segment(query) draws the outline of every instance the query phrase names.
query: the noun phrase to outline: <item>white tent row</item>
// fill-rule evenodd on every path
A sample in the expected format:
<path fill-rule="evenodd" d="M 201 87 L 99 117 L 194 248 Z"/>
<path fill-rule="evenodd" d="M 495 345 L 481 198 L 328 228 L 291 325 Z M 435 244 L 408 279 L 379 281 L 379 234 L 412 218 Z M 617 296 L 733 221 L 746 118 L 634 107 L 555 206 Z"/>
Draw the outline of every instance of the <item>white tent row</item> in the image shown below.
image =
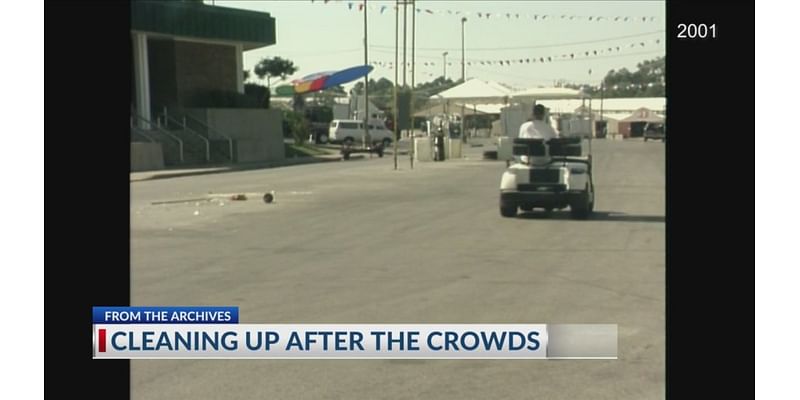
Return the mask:
<path fill-rule="evenodd" d="M 532 102 L 536 100 L 559 99 L 580 99 L 585 96 L 581 91 L 567 88 L 549 87 L 551 88 L 532 88 L 514 92 L 511 95 L 511 99 L 516 102 Z"/>
<path fill-rule="evenodd" d="M 564 88 L 532 88 L 524 90 L 516 91 L 510 87 L 494 81 L 488 81 L 472 78 L 456 86 L 428 98 L 433 102 L 439 102 L 475 104 L 509 104 L 515 102 L 526 102 L 541 99 L 579 99 L 584 97 L 581 91 Z"/>
<path fill-rule="evenodd" d="M 603 99 L 602 105 L 603 110 L 609 110 L 612 112 L 627 113 L 629 114 L 641 108 L 646 108 L 658 112 L 660 112 L 666 109 L 666 97 L 634 97 L 632 98 L 617 98 Z M 593 111 L 600 111 L 600 99 L 596 98 L 592 100 L 592 107 Z"/>
<path fill-rule="evenodd" d="M 429 107 L 414 113 L 414 117 L 428 117 L 443 114 L 449 114 L 460 115 L 463 109 L 464 115 L 483 114 L 500 114 L 501 110 L 508 105 L 503 103 L 487 104 L 474 104 L 458 102 L 447 102 L 445 103 L 435 103 Z"/>
<path fill-rule="evenodd" d="M 563 88 L 532 88 L 516 91 L 509 87 L 500 83 L 491 81 L 485 81 L 474 78 L 428 98 L 434 104 L 447 104 L 449 109 L 459 114 L 461 110 L 455 110 L 455 105 L 475 106 L 519 103 L 524 104 L 540 103 L 551 109 L 552 113 L 571 113 L 583 104 L 591 105 L 593 111 L 601 109 L 601 99 L 597 97 L 590 99 L 578 90 Z M 602 100 L 602 109 L 610 112 L 631 113 L 642 107 L 657 111 L 666 110 L 666 99 L 662 97 L 650 98 L 614 98 Z"/>
<path fill-rule="evenodd" d="M 657 97 L 653 98 L 614 98 L 601 100 L 597 98 L 583 101 L 574 99 L 546 100 L 536 101 L 541 104 L 550 109 L 550 113 L 572 113 L 584 104 L 588 107 L 591 106 L 593 113 L 599 113 L 602 107 L 604 118 L 607 114 L 625 114 L 626 117 L 635 111 L 643 107 L 655 111 L 661 111 L 665 109 L 666 105 L 666 98 L 662 97 Z"/>
<path fill-rule="evenodd" d="M 618 98 L 614 99 L 604 99 L 603 104 L 603 118 L 620 120 L 628 117 L 635 111 L 641 108 L 645 108 L 655 111 L 663 116 L 664 107 L 666 103 L 666 98 Z M 548 108 L 551 114 L 575 113 L 583 104 L 587 107 L 591 106 L 593 114 L 599 117 L 601 109 L 599 100 L 595 99 L 591 102 L 572 99 L 562 100 L 542 100 L 536 102 Z M 476 104 L 452 102 L 447 109 L 452 114 L 461 114 L 463 108 L 465 115 L 478 114 L 500 114 L 504 108 L 510 104 L 497 103 L 491 104 Z M 430 110 L 437 110 L 432 113 L 443 113 L 444 107 L 437 105 L 429 109 L 417 112 L 415 116 L 422 116 L 432 114 Z"/>

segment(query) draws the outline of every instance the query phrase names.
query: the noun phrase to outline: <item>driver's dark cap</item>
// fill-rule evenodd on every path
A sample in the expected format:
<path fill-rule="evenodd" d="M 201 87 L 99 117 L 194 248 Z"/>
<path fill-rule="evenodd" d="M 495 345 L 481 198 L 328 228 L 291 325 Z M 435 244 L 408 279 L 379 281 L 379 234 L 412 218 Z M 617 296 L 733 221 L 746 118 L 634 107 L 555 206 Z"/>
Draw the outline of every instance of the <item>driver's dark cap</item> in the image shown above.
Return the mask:
<path fill-rule="evenodd" d="M 543 105 L 539 104 L 538 104 L 533 107 L 533 115 L 536 116 L 544 116 L 545 112 L 545 108 Z"/>

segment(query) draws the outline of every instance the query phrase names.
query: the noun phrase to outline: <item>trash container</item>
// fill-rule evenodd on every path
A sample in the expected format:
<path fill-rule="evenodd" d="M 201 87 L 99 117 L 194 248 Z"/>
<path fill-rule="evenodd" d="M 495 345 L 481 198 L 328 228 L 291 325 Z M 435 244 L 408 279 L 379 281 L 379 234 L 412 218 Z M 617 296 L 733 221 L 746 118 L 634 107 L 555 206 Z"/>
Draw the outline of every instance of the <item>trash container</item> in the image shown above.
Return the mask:
<path fill-rule="evenodd" d="M 433 154 L 432 143 L 431 138 L 414 138 L 414 155 L 417 161 L 433 161 Z"/>
<path fill-rule="evenodd" d="M 445 161 L 445 137 L 442 135 L 437 135 L 434 139 L 434 152 L 435 154 L 434 161 Z"/>
<path fill-rule="evenodd" d="M 513 142 L 514 138 L 505 136 L 497 138 L 497 159 L 502 161 L 511 160 L 514 158 L 513 151 Z"/>

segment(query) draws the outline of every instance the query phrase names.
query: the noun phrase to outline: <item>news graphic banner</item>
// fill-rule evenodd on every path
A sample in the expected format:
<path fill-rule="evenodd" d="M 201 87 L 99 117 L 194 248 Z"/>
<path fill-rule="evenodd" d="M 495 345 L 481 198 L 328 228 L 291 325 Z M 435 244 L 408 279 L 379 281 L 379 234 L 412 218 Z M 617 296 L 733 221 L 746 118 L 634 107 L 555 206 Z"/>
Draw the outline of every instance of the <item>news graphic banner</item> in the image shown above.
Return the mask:
<path fill-rule="evenodd" d="M 93 307 L 93 358 L 98 359 L 402 359 L 617 359 L 617 325 L 609 324 L 239 324 L 238 307 Z"/>

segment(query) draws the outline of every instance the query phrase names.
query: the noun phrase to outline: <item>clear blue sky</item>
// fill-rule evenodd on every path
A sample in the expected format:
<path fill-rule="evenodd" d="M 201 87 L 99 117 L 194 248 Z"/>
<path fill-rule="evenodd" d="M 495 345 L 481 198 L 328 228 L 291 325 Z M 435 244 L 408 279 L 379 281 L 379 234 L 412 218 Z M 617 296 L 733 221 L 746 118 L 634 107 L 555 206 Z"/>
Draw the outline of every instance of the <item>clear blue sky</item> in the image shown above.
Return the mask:
<path fill-rule="evenodd" d="M 665 55 L 665 3 L 661 1 L 446 1 L 418 0 L 415 6 L 423 12 L 416 13 L 417 83 L 433 80 L 442 74 L 442 52 L 449 51 L 447 76 L 456 79 L 461 77 L 461 18 L 466 16 L 465 35 L 466 60 L 473 63 L 467 67 L 467 76 L 500 82 L 517 87 L 552 86 L 555 80 L 561 79 L 571 82 L 596 84 L 609 70 L 622 68 L 635 69 L 637 62 Z M 267 12 L 276 19 L 277 44 L 244 53 L 244 69 L 251 70 L 261 58 L 277 56 L 290 59 L 301 68 L 291 79 L 322 71 L 341 69 L 363 63 L 363 13 L 356 10 L 363 1 L 331 0 L 326 3 L 322 0 L 266 1 L 213 1 L 214 5 Z M 394 62 L 395 24 L 394 1 L 368 0 L 369 61 Z M 480 65 L 480 61 L 515 60 L 548 56 L 560 61 L 504 65 L 492 64 Z M 376 66 L 370 77 L 376 79 L 383 77 L 393 80 L 395 71 L 385 66 Z M 411 6 L 407 18 L 408 40 L 407 62 L 411 59 Z M 400 59 L 402 63 L 402 7 L 400 17 Z M 576 59 L 560 57 L 574 53 Z M 380 12 L 381 6 L 387 6 L 384 12 Z M 436 63 L 425 67 L 424 62 Z M 408 83 L 411 75 L 408 67 Z"/>

